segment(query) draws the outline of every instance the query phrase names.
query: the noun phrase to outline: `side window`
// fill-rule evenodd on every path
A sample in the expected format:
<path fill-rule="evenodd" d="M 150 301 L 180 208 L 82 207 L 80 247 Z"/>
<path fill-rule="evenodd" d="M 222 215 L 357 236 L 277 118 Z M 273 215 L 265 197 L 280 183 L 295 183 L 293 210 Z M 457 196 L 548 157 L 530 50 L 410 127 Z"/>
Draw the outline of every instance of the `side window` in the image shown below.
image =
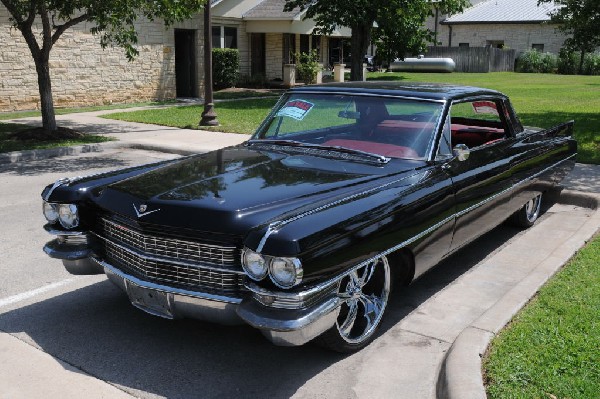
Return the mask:
<path fill-rule="evenodd" d="M 456 103 L 453 104 L 451 110 L 451 143 L 452 147 L 458 144 L 464 144 L 471 148 L 493 144 L 507 138 L 507 133 L 503 120 L 500 115 L 501 110 L 503 109 L 500 101 L 488 100 L 475 100 Z"/>

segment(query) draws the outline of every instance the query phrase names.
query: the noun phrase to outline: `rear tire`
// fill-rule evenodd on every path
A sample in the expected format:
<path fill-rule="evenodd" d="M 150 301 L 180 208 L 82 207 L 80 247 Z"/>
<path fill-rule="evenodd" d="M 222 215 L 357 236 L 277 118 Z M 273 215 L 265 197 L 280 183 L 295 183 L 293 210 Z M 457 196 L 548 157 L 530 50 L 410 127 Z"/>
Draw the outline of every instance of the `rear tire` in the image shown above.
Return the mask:
<path fill-rule="evenodd" d="M 542 201 L 542 194 L 540 194 L 529 201 L 518 211 L 509 219 L 512 224 L 518 227 L 527 228 L 533 226 L 538 218 L 540 214 L 541 205 Z"/>
<path fill-rule="evenodd" d="M 330 329 L 317 338 L 317 343 L 329 349 L 343 353 L 351 353 L 362 349 L 372 341 L 383 317 L 388 301 L 391 285 L 390 268 L 387 257 L 383 256 L 359 268 L 341 279 L 338 288 L 338 296 L 342 302 L 336 324 Z"/>

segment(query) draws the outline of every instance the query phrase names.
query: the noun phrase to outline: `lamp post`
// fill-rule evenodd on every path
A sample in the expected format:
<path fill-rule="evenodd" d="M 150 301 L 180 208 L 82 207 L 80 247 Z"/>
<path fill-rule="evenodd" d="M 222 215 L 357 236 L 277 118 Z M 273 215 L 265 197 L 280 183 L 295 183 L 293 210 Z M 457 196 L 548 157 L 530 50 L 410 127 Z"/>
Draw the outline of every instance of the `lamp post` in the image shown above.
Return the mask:
<path fill-rule="evenodd" d="M 219 124 L 214 108 L 213 97 L 212 57 L 212 36 L 211 9 L 211 0 L 206 0 L 206 3 L 204 7 L 204 63 L 205 69 L 204 73 L 205 77 L 205 89 L 204 108 L 199 125 L 202 126 L 218 126 Z"/>

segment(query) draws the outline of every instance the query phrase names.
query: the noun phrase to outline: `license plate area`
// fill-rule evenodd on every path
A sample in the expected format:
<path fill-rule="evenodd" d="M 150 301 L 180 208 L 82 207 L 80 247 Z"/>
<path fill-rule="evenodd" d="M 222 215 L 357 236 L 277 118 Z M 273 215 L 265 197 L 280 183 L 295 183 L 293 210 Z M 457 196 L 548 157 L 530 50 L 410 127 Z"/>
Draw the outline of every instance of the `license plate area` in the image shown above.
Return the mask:
<path fill-rule="evenodd" d="M 132 305 L 144 311 L 153 315 L 169 319 L 173 319 L 174 317 L 172 311 L 171 300 L 171 296 L 167 293 L 139 286 L 129 281 L 126 281 L 126 290 Z"/>

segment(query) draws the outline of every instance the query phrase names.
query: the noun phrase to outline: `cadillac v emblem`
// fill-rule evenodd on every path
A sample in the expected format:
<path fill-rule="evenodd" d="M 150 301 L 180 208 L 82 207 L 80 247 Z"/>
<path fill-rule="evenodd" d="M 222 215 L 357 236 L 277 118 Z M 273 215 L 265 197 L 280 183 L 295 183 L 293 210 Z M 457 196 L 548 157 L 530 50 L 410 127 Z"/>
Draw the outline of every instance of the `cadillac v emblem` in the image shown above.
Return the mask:
<path fill-rule="evenodd" d="M 132 204 L 138 218 L 145 216 L 152 213 L 159 211 L 161 209 L 150 210 L 152 211 L 147 211 L 148 208 L 146 204 L 143 204 L 139 206 L 139 211 L 138 208 L 134 205 L 136 204 Z"/>

